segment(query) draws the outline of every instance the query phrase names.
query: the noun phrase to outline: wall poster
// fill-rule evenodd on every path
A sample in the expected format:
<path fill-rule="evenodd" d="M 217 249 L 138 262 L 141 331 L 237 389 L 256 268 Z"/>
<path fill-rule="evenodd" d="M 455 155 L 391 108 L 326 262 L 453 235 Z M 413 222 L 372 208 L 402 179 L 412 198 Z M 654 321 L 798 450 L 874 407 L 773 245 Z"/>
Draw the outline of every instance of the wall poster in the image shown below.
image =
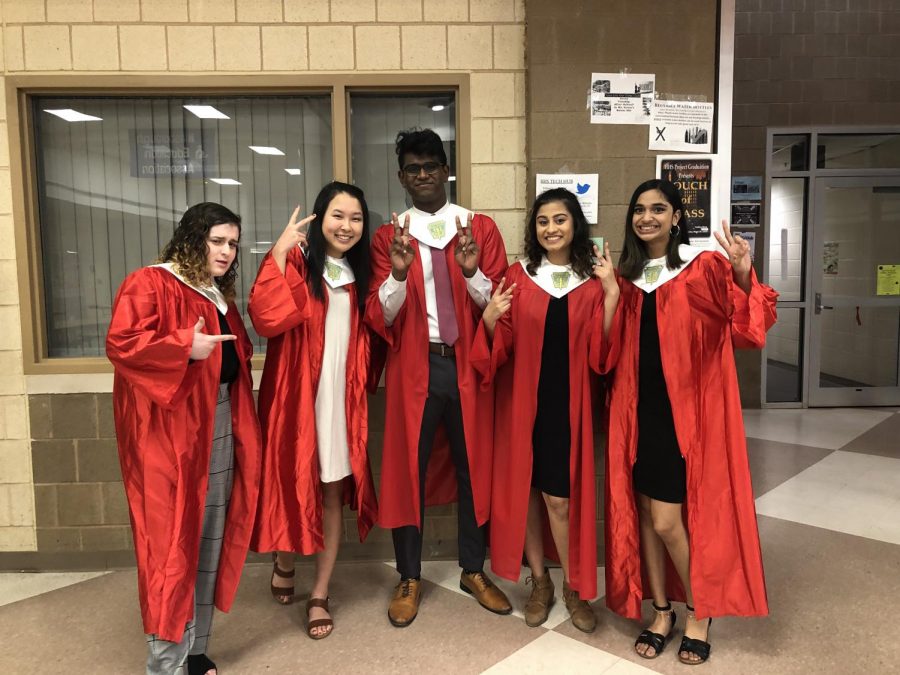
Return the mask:
<path fill-rule="evenodd" d="M 679 188 L 689 225 L 688 233 L 690 238 L 711 238 L 711 195 L 712 159 L 705 157 L 681 157 L 679 158 L 664 158 L 660 160 L 659 177 L 673 183 Z"/>
<path fill-rule="evenodd" d="M 654 100 L 651 110 L 651 119 L 649 125 L 649 149 L 667 151 L 710 152 L 713 133 L 714 103 L 667 100 Z"/>
<path fill-rule="evenodd" d="M 761 204 L 757 202 L 741 202 L 731 204 L 731 225 L 745 227 L 760 227 L 760 222 Z"/>
<path fill-rule="evenodd" d="M 655 74 L 593 73 L 591 79 L 590 108 L 592 124 L 649 124 L 655 89 Z"/>
<path fill-rule="evenodd" d="M 599 178 L 598 174 L 536 174 L 536 196 L 550 189 L 557 188 L 565 188 L 576 196 L 589 224 L 596 224 L 598 219 L 598 198 Z"/>

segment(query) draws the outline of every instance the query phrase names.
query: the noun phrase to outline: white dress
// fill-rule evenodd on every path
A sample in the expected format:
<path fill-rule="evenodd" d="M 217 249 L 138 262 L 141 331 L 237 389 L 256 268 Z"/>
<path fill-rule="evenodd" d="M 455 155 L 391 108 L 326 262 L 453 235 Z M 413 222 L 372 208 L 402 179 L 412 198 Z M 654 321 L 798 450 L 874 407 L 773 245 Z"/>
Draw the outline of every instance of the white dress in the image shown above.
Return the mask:
<path fill-rule="evenodd" d="M 328 296 L 328 309 L 325 321 L 324 346 L 321 372 L 317 391 L 315 408 L 320 479 L 323 483 L 341 480 L 351 474 L 346 421 L 346 364 L 350 334 L 350 295 L 346 286 L 333 289 L 326 283 L 324 287 Z"/>

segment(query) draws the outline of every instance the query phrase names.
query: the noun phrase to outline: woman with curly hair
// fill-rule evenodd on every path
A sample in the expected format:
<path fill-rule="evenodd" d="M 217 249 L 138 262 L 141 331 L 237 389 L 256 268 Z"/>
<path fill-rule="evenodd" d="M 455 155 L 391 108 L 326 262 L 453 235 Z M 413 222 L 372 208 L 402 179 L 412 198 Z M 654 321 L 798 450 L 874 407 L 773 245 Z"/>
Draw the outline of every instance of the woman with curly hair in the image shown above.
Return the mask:
<path fill-rule="evenodd" d="M 342 534 L 342 511 L 345 503 L 357 512 L 358 536 L 363 541 L 377 518 L 377 503 L 367 455 L 367 386 L 369 382 L 370 338 L 362 320 L 369 274 L 368 211 L 363 192 L 357 186 L 335 181 L 323 187 L 316 198 L 312 214 L 299 220 L 299 206 L 294 211 L 286 228 L 262 262 L 250 294 L 248 312 L 258 333 L 269 339 L 259 396 L 259 410 L 264 439 L 262 483 L 252 546 L 255 551 L 275 552 L 271 591 L 277 603 L 290 604 L 294 596 L 294 554 L 316 555 L 315 576 L 306 605 L 308 637 L 319 640 L 331 634 L 334 626 L 329 609 L 328 589 Z"/>
<path fill-rule="evenodd" d="M 107 354 L 115 369 L 113 400 L 120 461 L 133 530 L 143 624 L 148 644 L 147 674 L 212 675 L 217 668 L 206 655 L 214 605 L 227 612 L 234 599 L 249 544 L 258 491 L 260 439 L 252 392 L 250 365 L 252 347 L 233 299 L 241 218 L 220 204 L 202 203 L 187 209 L 157 263 L 134 272 L 123 281 L 114 303 L 106 344 Z"/>
<path fill-rule="evenodd" d="M 545 191 L 535 200 L 525 231 L 525 258 L 509 268 L 484 312 L 471 359 L 486 388 L 496 376 L 496 396 L 490 549 L 492 571 L 513 581 L 519 579 L 523 550 L 531 571 L 532 592 L 524 610 L 526 624 L 536 627 L 546 621 L 554 599 L 554 585 L 544 565 L 545 552 L 560 561 L 563 572 L 563 599 L 577 629 L 592 633 L 597 620 L 587 601 L 597 595 L 596 510 L 592 402 L 592 373 L 604 373 L 616 357 L 610 339 L 620 294 L 607 244 L 602 255 L 589 239 L 589 226 L 575 195 L 562 188 Z M 545 523 L 550 526 L 545 548 Z"/>

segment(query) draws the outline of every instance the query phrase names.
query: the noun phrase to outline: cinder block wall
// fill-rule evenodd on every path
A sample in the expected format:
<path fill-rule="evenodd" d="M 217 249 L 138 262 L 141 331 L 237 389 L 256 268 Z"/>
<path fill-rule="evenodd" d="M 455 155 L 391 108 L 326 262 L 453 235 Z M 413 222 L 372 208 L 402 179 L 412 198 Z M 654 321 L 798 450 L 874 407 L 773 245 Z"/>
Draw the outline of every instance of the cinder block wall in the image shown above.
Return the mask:
<path fill-rule="evenodd" d="M 655 73 L 658 92 L 703 95 L 714 101 L 717 26 L 715 0 L 698 0 L 686 3 L 661 3 L 650 0 L 529 0 L 527 40 L 528 66 L 528 174 L 527 183 L 529 202 L 535 195 L 535 173 L 599 173 L 599 222 L 594 231 L 608 239 L 614 259 L 618 259 L 624 235 L 624 220 L 631 192 L 639 183 L 655 175 L 655 153 L 648 150 L 648 129 L 646 125 L 590 125 L 587 103 L 592 72 Z M 604 439 L 599 436 L 594 438 L 597 473 L 599 560 L 603 560 L 603 503 Z"/>
<path fill-rule="evenodd" d="M 453 71 L 470 73 L 472 190 L 470 206 L 495 218 L 512 254 L 519 250 L 525 203 L 525 0 L 0 0 L 2 29 L 1 74 L 71 74 L 75 83 L 90 83 L 92 74 L 147 74 L 182 74 L 370 72 L 379 74 Z M 16 260 L 4 89 L 0 86 L 0 552 L 39 552 L 58 564 L 127 559 L 130 537 L 114 445 L 109 392 L 69 394 L 61 392 L 29 396 L 23 369 L 17 267 L 26 261 Z M 455 541 L 453 510 L 445 507 L 429 514 L 426 553 L 448 552 L 447 539 Z M 348 546 L 348 556 L 384 556 L 391 551 L 384 534 L 376 531 L 365 547 Z M 379 467 L 382 407 L 375 398 L 372 421 L 375 467 Z M 348 540 L 356 540 L 355 524 L 348 513 Z M 33 556 L 6 558 L 19 561 L 42 560 Z"/>

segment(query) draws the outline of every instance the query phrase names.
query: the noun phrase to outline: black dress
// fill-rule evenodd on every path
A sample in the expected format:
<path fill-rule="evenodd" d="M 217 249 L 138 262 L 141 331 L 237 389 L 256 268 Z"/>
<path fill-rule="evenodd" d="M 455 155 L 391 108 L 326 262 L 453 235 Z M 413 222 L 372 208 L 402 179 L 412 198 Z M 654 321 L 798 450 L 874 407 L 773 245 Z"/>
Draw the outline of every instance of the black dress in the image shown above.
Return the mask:
<path fill-rule="evenodd" d="M 568 295 L 561 298 L 550 298 L 545 323 L 537 397 L 537 406 L 532 438 L 533 452 L 532 486 L 549 495 L 568 498 L 570 493 L 569 466 L 571 435 L 569 420 L 569 356 Z"/>
<path fill-rule="evenodd" d="M 672 411 L 662 368 L 656 309 L 656 291 L 644 293 L 640 321 L 640 343 L 639 347 L 637 424 L 638 428 L 637 457 L 633 469 L 634 490 L 653 499 L 673 503 L 683 503 L 686 495 L 686 478 L 685 463 L 680 451 L 675 431 Z"/>

